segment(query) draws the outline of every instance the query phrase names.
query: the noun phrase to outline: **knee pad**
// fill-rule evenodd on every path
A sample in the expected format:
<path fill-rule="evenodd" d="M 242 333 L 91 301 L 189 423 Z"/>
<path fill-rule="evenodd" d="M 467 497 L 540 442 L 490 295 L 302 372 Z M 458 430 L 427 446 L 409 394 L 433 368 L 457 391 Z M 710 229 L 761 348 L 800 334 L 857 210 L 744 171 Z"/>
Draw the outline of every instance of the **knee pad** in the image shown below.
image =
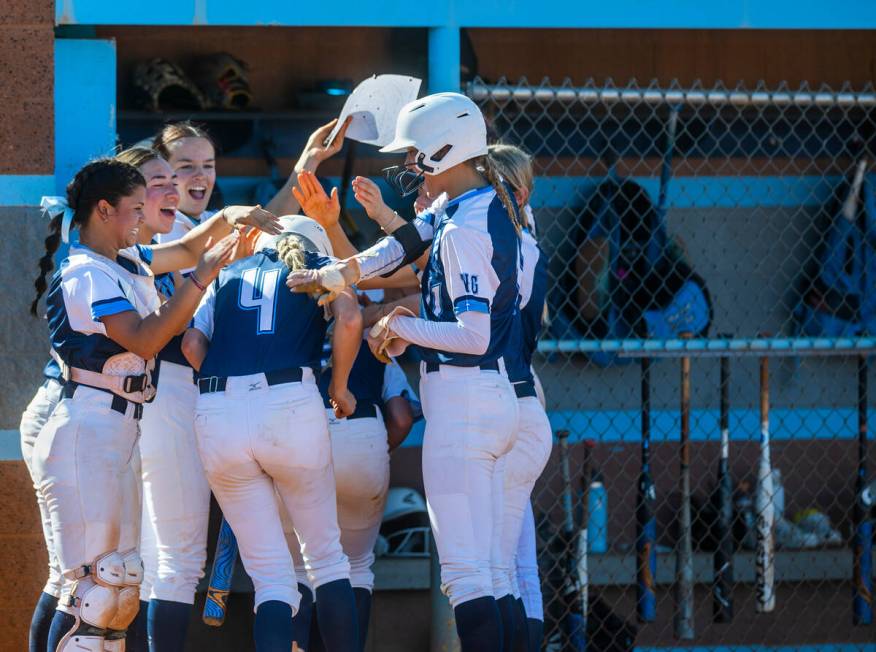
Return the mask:
<path fill-rule="evenodd" d="M 112 551 L 96 558 L 95 560 L 87 571 L 88 575 L 93 578 L 94 582 L 99 585 L 112 588 L 120 588 L 125 585 L 125 562 L 123 557 L 118 552 Z"/>
<path fill-rule="evenodd" d="M 78 581 L 71 592 L 70 601 L 70 606 L 74 607 L 74 615 L 82 622 L 77 625 L 84 624 L 100 630 L 105 630 L 113 619 L 118 607 L 118 588 L 97 584 L 90 576 Z M 100 635 L 105 634 L 101 631 Z"/>
<path fill-rule="evenodd" d="M 108 630 L 120 631 L 123 639 L 125 631 L 135 618 L 140 608 L 139 593 L 138 587 L 134 586 L 128 586 L 118 591 L 117 608 L 114 616 L 107 626 Z"/>
<path fill-rule="evenodd" d="M 136 550 L 131 550 L 123 555 L 124 577 L 124 582 L 125 586 L 134 586 L 139 587 L 143 580 L 144 576 L 144 565 L 142 559 Z"/>

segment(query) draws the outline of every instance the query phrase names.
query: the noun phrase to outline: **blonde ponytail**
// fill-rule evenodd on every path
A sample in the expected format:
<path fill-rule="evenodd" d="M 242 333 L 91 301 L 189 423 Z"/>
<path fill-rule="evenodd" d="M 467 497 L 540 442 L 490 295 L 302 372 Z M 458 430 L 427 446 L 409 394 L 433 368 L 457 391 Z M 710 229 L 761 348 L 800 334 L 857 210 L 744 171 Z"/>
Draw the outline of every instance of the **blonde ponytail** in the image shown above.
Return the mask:
<path fill-rule="evenodd" d="M 509 193 L 493 163 L 489 156 L 480 157 L 476 162 L 476 167 L 489 184 L 493 187 L 510 218 L 518 236 L 521 234 L 521 226 L 518 211 L 516 204 Z"/>
<path fill-rule="evenodd" d="M 280 260 L 288 267 L 290 271 L 295 271 L 306 268 L 305 246 L 301 238 L 295 234 L 289 234 L 278 241 L 276 247 Z"/>

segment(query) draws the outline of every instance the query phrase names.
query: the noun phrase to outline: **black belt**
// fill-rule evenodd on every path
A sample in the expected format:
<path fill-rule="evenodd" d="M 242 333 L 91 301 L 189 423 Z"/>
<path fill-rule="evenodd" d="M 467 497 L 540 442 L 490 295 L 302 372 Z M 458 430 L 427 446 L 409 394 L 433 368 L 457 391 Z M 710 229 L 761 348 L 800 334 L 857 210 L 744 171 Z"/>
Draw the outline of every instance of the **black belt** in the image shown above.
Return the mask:
<path fill-rule="evenodd" d="M 301 367 L 295 367 L 291 368 L 266 372 L 264 373 L 268 387 L 269 386 L 295 382 L 302 382 L 303 376 L 303 371 Z M 199 393 L 202 394 L 225 391 L 227 383 L 229 377 L 210 376 L 198 379 L 197 383 L 199 389 Z"/>
<path fill-rule="evenodd" d="M 93 387 L 83 384 L 82 386 L 104 392 L 112 396 L 111 409 L 123 415 L 127 414 L 128 405 L 133 405 L 133 417 L 136 421 L 141 419 L 143 410 L 143 404 L 130 401 L 106 389 Z M 72 398 L 76 390 L 80 385 L 79 383 L 67 382 L 63 384 L 62 396 L 65 398 Z"/>
<path fill-rule="evenodd" d="M 472 365 L 467 368 L 472 368 L 476 367 L 482 370 L 499 372 L 500 370 L 498 361 L 481 363 L 480 365 Z M 426 372 L 431 373 L 439 371 L 439 369 L 442 363 L 432 362 L 426 362 Z M 449 365 L 452 366 L 456 366 L 466 368 L 464 365 Z"/>
<path fill-rule="evenodd" d="M 357 404 L 356 410 L 350 415 L 345 418 L 347 419 L 377 418 L 378 407 L 372 403 Z M 333 409 L 329 404 L 325 409 Z"/>
<path fill-rule="evenodd" d="M 521 381 L 513 384 L 513 385 L 517 398 L 537 397 L 535 386 L 533 381 Z"/>

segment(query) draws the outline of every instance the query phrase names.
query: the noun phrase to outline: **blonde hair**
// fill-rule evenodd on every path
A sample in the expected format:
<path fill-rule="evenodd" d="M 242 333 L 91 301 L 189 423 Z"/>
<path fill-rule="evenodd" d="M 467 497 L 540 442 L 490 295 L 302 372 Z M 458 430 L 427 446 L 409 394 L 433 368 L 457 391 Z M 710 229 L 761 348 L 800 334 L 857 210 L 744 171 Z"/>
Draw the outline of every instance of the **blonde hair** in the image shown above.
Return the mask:
<path fill-rule="evenodd" d="M 534 177 L 532 161 L 532 157 L 519 147 L 506 144 L 496 144 L 489 146 L 488 156 L 499 175 L 503 178 L 514 188 L 519 191 L 524 189 L 531 196 L 534 185 Z M 523 221 L 526 222 L 526 217 L 522 216 Z"/>
<path fill-rule="evenodd" d="M 119 161 L 123 162 L 138 168 L 145 164 L 154 160 L 163 159 L 160 153 L 154 149 L 148 147 L 138 146 L 133 146 L 116 154 L 114 158 Z"/>
<path fill-rule="evenodd" d="M 304 240 L 296 234 L 292 233 L 283 237 L 277 241 L 276 246 L 280 260 L 292 271 L 304 269 L 306 265 L 305 246 Z"/>
<path fill-rule="evenodd" d="M 479 172 L 494 189 L 510 218 L 518 236 L 521 234 L 521 227 L 519 211 L 514 201 L 503 182 L 499 172 L 490 156 L 482 156 L 474 160 L 474 165 Z"/>

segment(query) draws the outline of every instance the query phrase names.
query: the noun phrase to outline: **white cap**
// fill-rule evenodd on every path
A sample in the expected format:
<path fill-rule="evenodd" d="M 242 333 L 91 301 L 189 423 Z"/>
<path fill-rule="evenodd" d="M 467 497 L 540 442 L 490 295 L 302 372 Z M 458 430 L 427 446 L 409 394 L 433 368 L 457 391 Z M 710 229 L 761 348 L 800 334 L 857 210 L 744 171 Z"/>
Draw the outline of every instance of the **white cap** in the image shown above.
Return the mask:
<path fill-rule="evenodd" d="M 430 95 L 407 104 L 401 109 L 396 124 L 395 139 L 379 151 L 393 153 L 403 152 L 412 148 L 417 150 L 416 163 L 419 169 L 426 174 L 438 174 L 467 160 L 486 155 L 488 151 L 487 146 L 486 123 L 478 106 L 464 94 L 446 92 Z"/>
<path fill-rule="evenodd" d="M 262 234 L 257 242 L 256 249 L 275 248 L 278 241 L 289 234 L 295 234 L 307 241 L 305 249 L 329 256 L 333 255 L 332 247 L 326 231 L 319 223 L 308 217 L 301 215 L 291 215 L 278 217 L 283 229 L 282 233 L 276 235 Z"/>

